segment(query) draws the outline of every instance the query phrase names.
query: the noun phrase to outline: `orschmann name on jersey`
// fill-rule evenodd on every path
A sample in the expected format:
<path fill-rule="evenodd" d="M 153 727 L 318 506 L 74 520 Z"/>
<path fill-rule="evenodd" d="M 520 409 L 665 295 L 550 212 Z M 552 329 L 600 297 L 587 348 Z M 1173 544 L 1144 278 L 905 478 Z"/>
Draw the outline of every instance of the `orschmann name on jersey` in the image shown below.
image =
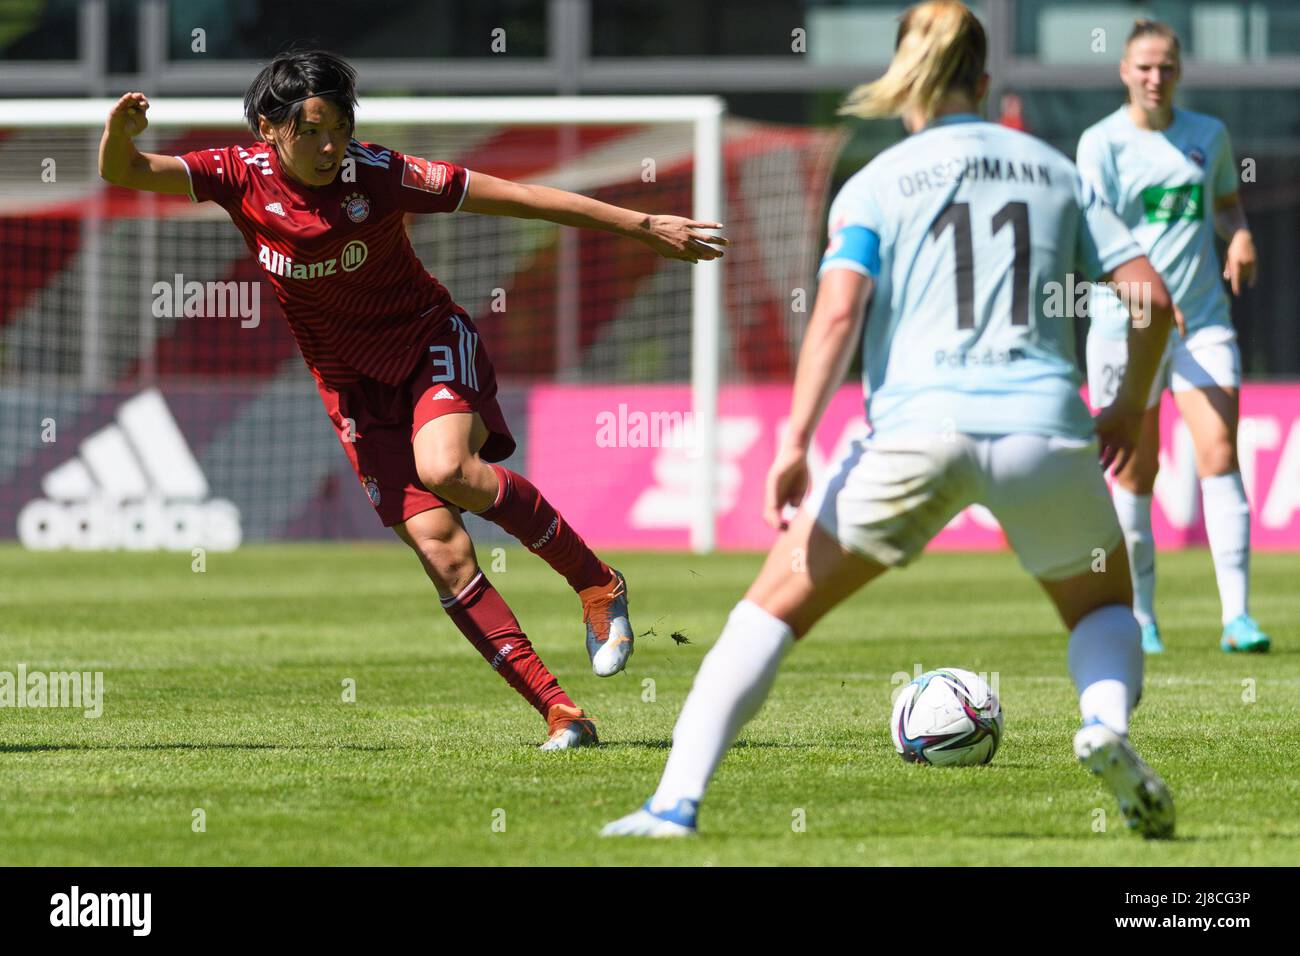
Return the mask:
<path fill-rule="evenodd" d="M 163 398 L 156 389 L 150 389 L 121 404 L 114 422 L 84 438 L 75 457 L 54 468 L 40 482 L 46 497 L 28 502 L 18 514 L 17 533 L 22 544 L 30 549 L 127 550 L 189 550 L 198 546 L 217 551 L 234 550 L 243 538 L 238 508 L 229 500 L 210 498 L 207 480 Z"/>
<path fill-rule="evenodd" d="M 1045 164 L 1031 161 L 984 156 L 951 157 L 933 164 L 925 169 L 908 170 L 899 176 L 898 183 L 900 194 L 907 198 L 925 190 L 946 188 L 955 180 L 1015 183 L 1051 187 L 1050 171 Z"/>
<path fill-rule="evenodd" d="M 361 240 L 351 240 L 344 247 L 339 256 L 320 261 L 308 263 L 297 262 L 259 242 L 258 261 L 267 272 L 287 278 L 306 280 L 335 275 L 340 271 L 351 272 L 363 265 L 368 255 L 368 247 Z"/>

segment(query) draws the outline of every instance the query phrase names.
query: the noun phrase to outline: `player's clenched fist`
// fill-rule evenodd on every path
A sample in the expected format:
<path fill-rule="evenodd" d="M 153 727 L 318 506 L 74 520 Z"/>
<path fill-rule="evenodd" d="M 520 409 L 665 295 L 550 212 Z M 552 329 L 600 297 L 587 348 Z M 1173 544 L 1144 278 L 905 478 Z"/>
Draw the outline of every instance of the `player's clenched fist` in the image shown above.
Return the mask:
<path fill-rule="evenodd" d="M 150 104 L 142 92 L 128 92 L 117 101 L 110 111 L 107 123 L 110 133 L 126 135 L 133 138 L 145 130 L 148 124 L 146 113 Z"/>
<path fill-rule="evenodd" d="M 1140 436 L 1143 420 L 1143 409 L 1134 408 L 1115 402 L 1099 411 L 1093 419 L 1099 446 L 1102 473 L 1112 469 L 1116 475 L 1127 466 L 1132 457 Z"/>
<path fill-rule="evenodd" d="M 127 188 L 176 195 L 187 195 L 190 191 L 190 176 L 184 163 L 175 156 L 139 152 L 133 140 L 149 126 L 146 114 L 150 104 L 144 93 L 132 91 L 125 94 L 110 109 L 99 145 L 98 166 L 100 175 L 106 182 Z"/>
<path fill-rule="evenodd" d="M 787 524 L 782 513 L 785 506 L 798 507 L 806 495 L 810 482 L 810 475 L 807 462 L 807 450 L 795 447 L 783 447 L 778 453 L 768 472 L 765 485 L 764 506 L 764 518 L 767 524 L 777 530 L 786 530 Z"/>

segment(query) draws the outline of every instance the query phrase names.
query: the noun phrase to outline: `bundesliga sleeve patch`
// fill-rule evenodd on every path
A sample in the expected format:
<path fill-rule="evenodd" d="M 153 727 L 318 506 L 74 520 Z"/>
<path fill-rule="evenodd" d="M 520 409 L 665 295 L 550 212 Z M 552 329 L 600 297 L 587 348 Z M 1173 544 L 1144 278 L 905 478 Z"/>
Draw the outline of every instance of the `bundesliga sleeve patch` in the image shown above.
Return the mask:
<path fill-rule="evenodd" d="M 437 195 L 443 194 L 449 178 L 449 167 L 442 163 L 432 162 L 418 157 L 406 156 L 402 179 L 403 186 L 428 192 Z"/>

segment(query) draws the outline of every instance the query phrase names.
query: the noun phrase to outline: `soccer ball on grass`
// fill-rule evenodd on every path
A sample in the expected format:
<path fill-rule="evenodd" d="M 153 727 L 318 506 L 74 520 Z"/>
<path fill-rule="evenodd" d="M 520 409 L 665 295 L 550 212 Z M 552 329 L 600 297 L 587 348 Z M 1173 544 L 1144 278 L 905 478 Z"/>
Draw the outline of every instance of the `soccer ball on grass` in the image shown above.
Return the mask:
<path fill-rule="evenodd" d="M 988 763 L 996 753 L 1003 729 L 1003 717 L 998 697 L 980 675 L 958 668 L 944 668 L 923 673 L 901 690 L 895 699 L 891 720 L 891 734 L 896 749 L 905 761 L 942 766 L 967 766 Z"/>

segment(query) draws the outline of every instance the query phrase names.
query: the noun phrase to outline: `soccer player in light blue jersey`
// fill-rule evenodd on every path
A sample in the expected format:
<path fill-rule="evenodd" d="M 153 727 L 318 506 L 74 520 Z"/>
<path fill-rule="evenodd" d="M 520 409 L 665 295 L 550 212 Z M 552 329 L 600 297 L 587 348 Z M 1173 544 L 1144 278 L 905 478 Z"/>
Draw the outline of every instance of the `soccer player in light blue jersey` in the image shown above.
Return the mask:
<path fill-rule="evenodd" d="M 673 747 L 659 787 L 642 809 L 605 827 L 606 835 L 678 836 L 695 832 L 698 803 L 727 748 L 766 698 L 784 654 L 827 612 L 890 567 L 905 565 L 965 506 L 980 502 L 995 514 L 1024 567 L 1039 580 L 1070 633 L 1068 655 L 1084 725 L 1073 740 L 1077 757 L 1111 787 L 1130 826 L 1153 838 L 1172 835 L 1175 811 L 1168 789 L 1128 742 L 1129 717 L 1141 691 L 1143 660 L 1123 538 L 1104 480 L 1103 467 L 1125 463 L 1137 438 L 1146 398 L 1173 316 L 1167 290 L 1127 229 L 1081 178 L 1069 159 L 1032 137 L 982 120 L 974 112 L 987 91 L 984 32 L 971 11 L 954 0 L 933 0 L 908 9 L 900 23 L 895 56 L 885 76 L 854 91 L 842 112 L 863 117 L 900 115 L 912 136 L 878 156 L 848 182 L 833 203 L 817 298 L 798 362 L 788 431 L 766 481 L 765 517 L 784 532 L 703 663 L 674 731 Z M 1114 402 L 1092 420 L 1079 396 L 1070 319 L 1050 306 L 1078 272 L 1081 280 L 1114 279 L 1133 305 L 1128 364 Z M 869 434 L 822 480 L 786 528 L 781 509 L 802 502 L 809 483 L 807 454 L 820 416 L 845 373 L 869 304 L 863 347 Z"/>
<path fill-rule="evenodd" d="M 1220 644 L 1224 651 L 1268 651 L 1271 640 L 1247 612 L 1251 518 L 1237 459 L 1240 358 L 1222 279 L 1229 279 L 1234 296 L 1255 280 L 1255 250 L 1238 195 L 1237 172 L 1226 128 L 1218 119 L 1172 106 L 1180 68 L 1178 36 L 1165 24 L 1139 19 L 1127 40 L 1119 75 L 1128 91 L 1128 103 L 1085 131 L 1078 144 L 1078 168 L 1124 220 L 1164 280 L 1175 303 L 1179 335 L 1171 336 L 1149 399 L 1142 434 L 1131 462 L 1118 473 L 1113 497 L 1127 543 L 1134 582 L 1136 615 L 1142 627 L 1144 650 L 1155 654 L 1163 650 L 1155 614 L 1155 559 L 1151 517 L 1152 493 L 1159 465 L 1159 408 L 1162 391 L 1168 387 L 1193 438 L 1207 533 L 1221 599 L 1223 629 Z M 1090 393 L 1096 406 L 1108 404 L 1126 359 L 1127 313 L 1112 294 L 1090 296 L 1091 323 L 1087 348 Z M 1225 265 L 1221 268 L 1215 247 L 1215 232 L 1228 242 Z"/>

